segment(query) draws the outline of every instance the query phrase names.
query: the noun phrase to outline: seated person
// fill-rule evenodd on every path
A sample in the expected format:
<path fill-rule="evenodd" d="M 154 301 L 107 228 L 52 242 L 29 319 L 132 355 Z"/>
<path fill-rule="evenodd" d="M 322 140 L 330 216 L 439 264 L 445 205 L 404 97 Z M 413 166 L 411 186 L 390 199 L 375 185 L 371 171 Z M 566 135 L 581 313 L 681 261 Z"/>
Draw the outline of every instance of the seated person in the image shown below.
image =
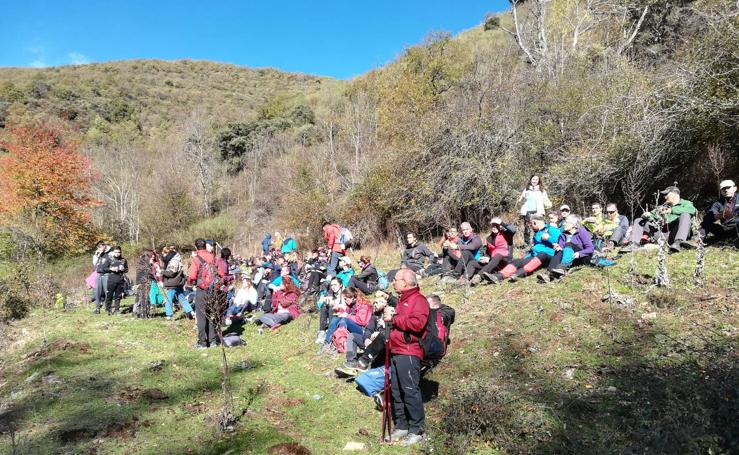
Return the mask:
<path fill-rule="evenodd" d="M 455 265 L 457 260 L 461 257 L 461 253 L 458 248 L 459 239 L 459 235 L 456 227 L 450 227 L 445 230 L 443 239 L 441 244 L 442 252 L 442 268 L 445 273 L 451 271 L 453 268 L 452 262 L 453 260 Z"/>
<path fill-rule="evenodd" d="M 352 261 L 350 257 L 346 256 L 342 256 L 339 260 L 339 271 L 336 275 L 342 283 L 343 287 L 349 287 L 349 283 L 352 277 L 355 273 L 352 267 Z"/>
<path fill-rule="evenodd" d="M 373 307 L 371 302 L 358 290 L 354 288 L 347 288 L 342 291 L 343 304 L 334 308 L 334 315 L 329 324 L 321 351 L 321 353 L 329 352 L 331 345 L 331 341 L 333 334 L 338 327 L 344 327 L 351 333 L 363 334 L 365 328 L 370 321 L 373 313 Z"/>
<path fill-rule="evenodd" d="M 379 275 L 369 256 L 364 255 L 359 258 L 359 265 L 362 271 L 357 275 L 351 276 L 348 283 L 348 287 L 358 289 L 366 294 L 370 294 L 376 290 L 379 278 Z"/>
<path fill-rule="evenodd" d="M 546 215 L 547 219 L 547 223 L 552 226 L 558 228 L 559 228 L 559 214 L 556 212 L 550 212 Z"/>
<path fill-rule="evenodd" d="M 593 245 L 592 236 L 589 230 L 582 226 L 579 217 L 575 215 L 568 215 L 565 220 L 565 229 L 559 239 L 558 243 L 552 246 L 556 253 L 549 262 L 548 267 L 549 275 L 541 274 L 536 277 L 543 281 L 550 281 L 546 278 L 555 277 L 562 277 L 565 273 L 565 269 L 572 265 L 580 265 L 589 263 L 592 256 L 595 250 Z"/>
<path fill-rule="evenodd" d="M 487 238 L 485 247 L 487 255 L 481 257 L 475 269 L 479 269 L 479 273 L 473 276 L 471 284 L 480 284 L 483 274 L 490 275 L 512 261 L 513 245 L 513 237 L 516 232 L 516 226 L 503 223 L 500 217 L 495 217 L 490 220 L 491 232 Z"/>
<path fill-rule="evenodd" d="M 327 261 L 321 261 L 318 250 L 313 250 L 308 254 L 304 264 L 304 271 L 303 273 L 307 281 L 307 292 L 310 294 L 315 294 L 319 292 L 320 284 L 321 280 L 326 276 Z"/>
<path fill-rule="evenodd" d="M 667 231 L 667 240 L 672 252 L 680 251 L 682 247 L 692 246 L 687 241 L 691 232 L 691 217 L 696 214 L 696 210 L 691 201 L 681 199 L 679 187 L 673 185 L 662 191 L 666 202 L 654 210 L 646 213 L 634 221 L 629 245 L 620 251 L 625 252 L 632 252 L 639 249 L 642 241 L 642 237 L 646 234 L 651 239 L 660 230 L 660 224 L 664 224 L 663 231 Z"/>
<path fill-rule="evenodd" d="M 571 208 L 567 205 L 565 204 L 560 207 L 559 212 L 559 218 L 557 227 L 561 232 L 564 228 L 564 222 L 566 217 L 571 214 Z"/>
<path fill-rule="evenodd" d="M 284 279 L 279 288 L 274 291 L 272 297 L 272 312 L 263 314 L 256 320 L 260 323 L 271 328 L 284 324 L 298 317 L 299 313 L 298 303 L 300 292 L 295 284 L 290 279 Z"/>
<path fill-rule="evenodd" d="M 441 268 L 438 263 L 438 256 L 433 252 L 424 244 L 418 241 L 413 233 L 406 234 L 406 246 L 401 255 L 401 267 L 405 267 L 410 269 L 422 276 L 426 276 L 441 273 Z M 394 276 L 389 274 L 388 277 L 390 281 Z"/>
<path fill-rule="evenodd" d="M 617 246 L 621 245 L 626 239 L 626 235 L 629 228 L 629 221 L 627 217 L 619 214 L 617 206 L 615 203 L 608 203 L 606 207 L 606 218 L 609 226 L 609 230 L 607 233 L 606 250 L 611 250 Z"/>
<path fill-rule="evenodd" d="M 730 180 L 725 180 L 720 183 L 721 197 L 715 202 L 711 206 L 705 215 L 701 223 L 700 234 L 703 239 L 709 233 L 713 235 L 708 239 L 712 241 L 720 241 L 728 239 L 736 240 L 739 236 L 739 206 L 737 192 L 737 187 L 734 181 Z"/>
<path fill-rule="evenodd" d="M 454 266 L 454 269 L 448 273 L 450 278 L 458 278 L 458 284 L 464 284 L 474 275 L 477 265 L 477 261 L 481 256 L 482 241 L 479 236 L 474 232 L 470 223 L 465 222 L 460 225 L 461 234 L 456 245 L 450 245 L 450 249 L 457 250 L 459 254 L 453 254 L 448 256 L 450 265 Z"/>
<path fill-rule="evenodd" d="M 245 312 L 250 312 L 257 308 L 257 291 L 252 281 L 252 278 L 246 275 L 242 275 L 237 279 L 236 288 L 236 292 L 231 305 L 228 308 L 226 313 L 225 324 L 230 326 L 233 318 L 241 318 Z"/>
<path fill-rule="evenodd" d="M 335 277 L 331 281 L 328 290 L 319 297 L 317 304 L 319 311 L 319 329 L 316 340 L 316 344 L 322 344 L 324 343 L 330 320 L 334 312 L 334 308 L 345 306 L 342 292 L 344 288 L 339 278 Z"/>
<path fill-rule="evenodd" d="M 530 224 L 531 228 L 534 232 L 532 248 L 526 256 L 507 265 L 497 273 L 483 275 L 483 279 L 495 283 L 499 283 L 508 277 L 513 281 L 518 278 L 522 278 L 543 266 L 547 266 L 555 253 L 554 245 L 558 243 L 561 233 L 559 229 L 546 224 L 543 216 L 535 214 L 530 217 Z"/>

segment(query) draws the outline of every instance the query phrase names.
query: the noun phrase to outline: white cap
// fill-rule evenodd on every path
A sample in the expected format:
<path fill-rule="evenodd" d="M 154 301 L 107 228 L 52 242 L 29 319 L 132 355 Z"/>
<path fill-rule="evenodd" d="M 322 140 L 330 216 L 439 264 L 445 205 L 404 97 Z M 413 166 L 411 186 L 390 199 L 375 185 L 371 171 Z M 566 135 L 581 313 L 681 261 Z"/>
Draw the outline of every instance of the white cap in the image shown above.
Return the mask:
<path fill-rule="evenodd" d="M 501 225 L 502 223 L 502 219 L 499 217 L 495 217 L 491 219 L 490 222 L 491 225 L 495 224 L 496 225 Z"/>
<path fill-rule="evenodd" d="M 560 211 L 565 210 L 565 209 L 569 211 L 571 211 L 570 207 L 569 206 L 565 204 L 560 207 Z"/>
<path fill-rule="evenodd" d="M 719 184 L 719 188 L 721 189 L 736 186 L 734 181 L 728 179 L 723 181 Z"/>

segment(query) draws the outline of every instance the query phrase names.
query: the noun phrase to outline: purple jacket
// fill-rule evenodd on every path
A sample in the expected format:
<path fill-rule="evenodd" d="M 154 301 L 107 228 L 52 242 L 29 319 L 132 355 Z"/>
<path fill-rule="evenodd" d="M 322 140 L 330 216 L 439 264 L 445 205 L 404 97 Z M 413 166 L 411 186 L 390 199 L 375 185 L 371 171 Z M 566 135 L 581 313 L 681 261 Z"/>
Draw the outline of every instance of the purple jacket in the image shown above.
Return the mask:
<path fill-rule="evenodd" d="M 566 238 L 571 235 L 570 244 L 574 252 L 578 252 L 580 258 L 592 255 L 594 251 L 594 247 L 592 241 L 592 235 L 585 227 L 579 226 L 574 234 L 570 234 L 566 232 L 563 232 L 559 239 L 558 244 L 564 249 L 566 245 Z"/>

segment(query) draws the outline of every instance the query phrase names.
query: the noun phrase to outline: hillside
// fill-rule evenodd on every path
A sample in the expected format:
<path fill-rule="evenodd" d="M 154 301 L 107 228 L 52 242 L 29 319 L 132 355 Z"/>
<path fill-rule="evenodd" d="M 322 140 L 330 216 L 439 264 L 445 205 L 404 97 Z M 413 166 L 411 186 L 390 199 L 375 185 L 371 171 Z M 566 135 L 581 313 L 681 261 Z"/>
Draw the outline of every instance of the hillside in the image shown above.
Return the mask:
<path fill-rule="evenodd" d="M 329 78 L 284 72 L 269 68 L 255 69 L 211 62 L 186 60 L 174 61 L 148 60 L 132 60 L 40 69 L 0 68 L 0 109 L 11 112 L 23 107 L 31 113 L 57 115 L 67 119 L 85 131 L 101 120 L 112 123 L 131 120 L 146 134 L 152 129 L 165 129 L 197 107 L 216 115 L 223 124 L 256 115 L 257 109 L 274 97 L 293 99 L 297 97 L 315 101 L 322 91 L 334 89 L 342 83 Z"/>
<path fill-rule="evenodd" d="M 739 291 L 737 277 L 739 254 L 734 250 L 709 249 L 706 258 L 706 287 L 692 286 L 693 252 L 670 255 L 668 263 L 673 289 L 650 289 L 655 257 L 648 252 L 625 258 L 609 270 L 581 269 L 559 283 L 537 285 L 532 277 L 518 283 L 469 289 L 443 286 L 431 277 L 420 284 L 425 293 L 440 293 L 444 301 L 457 309 L 449 355 L 424 381 L 430 437 L 425 449 L 440 453 L 732 453 L 738 450 L 737 348 Z M 278 331 L 259 335 L 254 327 L 245 327 L 246 347 L 227 350 L 237 411 L 244 414 L 234 432 L 218 436 L 212 416 L 220 409 L 219 352 L 190 349 L 196 335 L 191 321 L 137 320 L 128 315 L 113 317 L 91 315 L 91 306 L 74 301 L 68 309 L 35 309 L 31 316 L 3 329 L 0 371 L 0 427 L 5 435 L 0 443 L 2 453 L 12 453 L 9 429 L 13 429 L 17 453 L 191 453 L 195 454 L 276 453 L 340 453 L 347 441 L 365 442 L 370 453 L 408 453 L 400 448 L 377 445 L 381 417 L 370 399 L 360 395 L 353 386 L 333 377 L 332 371 L 344 358 L 317 356 L 313 341 L 318 321 L 305 315 Z M 387 247 L 379 252 L 379 265 L 388 270 L 398 256 Z M 278 444 L 298 444 L 308 449 L 279 448 Z M 611 285 L 614 300 L 602 300 Z M 68 262 L 61 270 L 74 270 Z"/>

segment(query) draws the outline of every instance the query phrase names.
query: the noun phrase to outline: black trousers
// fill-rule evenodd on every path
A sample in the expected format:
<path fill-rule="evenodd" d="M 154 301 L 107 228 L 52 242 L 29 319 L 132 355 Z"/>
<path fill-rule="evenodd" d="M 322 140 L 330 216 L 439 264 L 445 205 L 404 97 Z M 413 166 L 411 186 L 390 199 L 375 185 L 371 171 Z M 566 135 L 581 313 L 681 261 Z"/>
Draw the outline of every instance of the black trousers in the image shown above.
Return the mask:
<path fill-rule="evenodd" d="M 328 330 L 329 323 L 330 321 L 330 317 L 329 313 L 330 309 L 328 304 L 324 303 L 320 308 L 319 319 L 319 330 L 324 331 Z"/>
<path fill-rule="evenodd" d="M 194 300 L 196 317 L 197 321 L 198 337 L 197 341 L 199 345 L 204 346 L 214 345 L 216 341 L 214 326 L 214 321 L 210 320 L 206 313 L 205 308 L 209 295 L 212 291 L 197 289 L 195 292 L 195 296 Z"/>
<path fill-rule="evenodd" d="M 459 260 L 449 255 L 450 263 L 454 265 L 454 275 L 459 276 L 465 276 L 470 279 L 474 275 L 476 268 L 479 268 L 479 263 L 475 260 L 472 252 L 468 250 L 461 250 L 461 257 Z"/>
<path fill-rule="evenodd" d="M 353 287 L 358 289 L 366 295 L 370 294 L 375 291 L 375 286 L 364 282 L 356 278 L 356 276 L 352 276 L 349 282 L 349 288 Z"/>
<path fill-rule="evenodd" d="M 415 356 L 405 355 L 391 355 L 391 386 L 394 424 L 397 429 L 406 430 L 410 433 L 419 434 L 424 433 L 424 408 L 419 384 L 420 380 L 421 360 Z"/>
<path fill-rule="evenodd" d="M 509 262 L 507 257 L 497 254 L 490 258 L 488 263 L 483 265 L 476 262 L 475 269 L 485 273 L 493 273 L 504 266 Z"/>
<path fill-rule="evenodd" d="M 115 304 L 114 311 L 120 311 L 120 303 L 124 289 L 124 278 L 122 274 L 114 273 L 109 273 L 107 280 L 107 284 L 105 302 L 105 308 L 107 312 L 111 312 L 111 304 L 115 298 Z"/>

